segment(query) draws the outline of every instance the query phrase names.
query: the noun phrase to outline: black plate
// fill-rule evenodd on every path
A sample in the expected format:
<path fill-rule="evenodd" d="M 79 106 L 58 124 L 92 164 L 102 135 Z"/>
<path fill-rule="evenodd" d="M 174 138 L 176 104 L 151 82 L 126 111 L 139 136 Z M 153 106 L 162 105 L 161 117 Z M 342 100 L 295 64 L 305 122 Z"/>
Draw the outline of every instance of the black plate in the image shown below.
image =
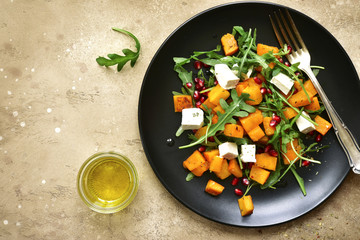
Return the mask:
<path fill-rule="evenodd" d="M 245 217 L 241 217 L 237 201 L 238 197 L 234 193 L 234 187 L 230 185 L 231 178 L 223 181 L 225 188 L 224 193 L 217 197 L 213 197 L 203 191 L 209 178 L 216 179 L 214 175 L 207 173 L 200 178 L 196 178 L 189 182 L 184 181 L 188 172 L 182 167 L 182 163 L 196 148 L 180 150 L 177 148 L 190 142 L 185 134 L 176 139 L 175 133 L 181 123 L 181 114 L 173 111 L 172 90 L 179 91 L 181 83 L 173 69 L 173 57 L 188 57 L 195 51 L 210 50 L 215 48 L 220 42 L 221 35 L 232 31 L 233 25 L 241 25 L 245 30 L 257 28 L 257 42 L 278 46 L 269 21 L 269 15 L 283 6 L 268 3 L 252 2 L 240 2 L 214 7 L 195 16 L 183 24 L 170 35 L 162 45 L 153 58 L 146 72 L 140 94 L 138 113 L 140 134 L 145 152 L 149 162 L 160 181 L 173 196 L 190 209 L 203 216 L 214 221 L 235 226 L 252 227 L 267 226 L 282 223 L 296 218 L 310 211 L 329 197 L 341 183 L 349 171 L 348 162 L 332 130 L 321 142 L 332 146 L 314 157 L 322 161 L 322 164 L 303 168 L 298 172 L 305 180 L 307 196 L 303 196 L 292 174 L 288 174 L 286 181 L 286 186 L 273 190 L 261 190 L 257 188 L 252 188 L 250 193 L 253 198 L 255 209 L 252 215 Z M 360 137 L 360 128 L 356 125 L 360 120 L 360 112 L 353 109 L 354 103 L 360 103 L 360 92 L 359 79 L 353 65 L 345 51 L 331 34 L 314 20 L 295 10 L 289 9 L 295 21 L 312 56 L 312 64 L 323 66 L 327 69 L 317 76 L 329 98 L 357 139 Z M 174 146 L 170 147 L 165 143 L 168 138 L 173 138 L 175 142 Z"/>

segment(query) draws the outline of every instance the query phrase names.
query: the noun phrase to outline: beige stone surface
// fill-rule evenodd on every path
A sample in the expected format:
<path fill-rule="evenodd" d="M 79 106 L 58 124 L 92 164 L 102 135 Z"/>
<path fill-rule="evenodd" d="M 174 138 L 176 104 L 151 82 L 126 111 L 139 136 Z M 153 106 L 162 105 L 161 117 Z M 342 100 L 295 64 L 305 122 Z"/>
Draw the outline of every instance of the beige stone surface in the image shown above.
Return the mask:
<path fill-rule="evenodd" d="M 76 0 L 1 0 L 0 15 L 0 215 L 0 239 L 359 239 L 360 198 L 359 177 L 351 172 L 341 186 L 324 204 L 299 219 L 278 226 L 250 229 L 227 226 L 203 218 L 185 207 L 169 194 L 156 177 L 145 156 L 140 139 L 137 120 L 137 109 L 139 92 L 146 69 L 157 49 L 171 32 L 190 17 L 206 9 L 229 1 L 219 0 L 177 0 L 173 1 L 157 0 L 80 1 Z M 141 181 L 137 196 L 130 206 L 117 214 L 105 215 L 93 212 L 82 203 L 76 191 L 76 178 L 78 170 L 85 159 L 97 151 L 115 150 L 129 157 L 137 167 Z M 359 73 L 360 67 L 360 2 L 356 0 L 296 0 L 290 1 L 278 0 L 273 2 L 283 4 L 301 11 L 319 22 L 335 36 L 348 53 Z M 134 43 L 130 38 L 112 31 L 113 26 L 121 27 L 134 33 L 142 43 L 141 56 L 133 69 L 126 65 L 121 73 L 99 67 L 95 61 L 96 57 L 128 47 L 134 48 Z"/>

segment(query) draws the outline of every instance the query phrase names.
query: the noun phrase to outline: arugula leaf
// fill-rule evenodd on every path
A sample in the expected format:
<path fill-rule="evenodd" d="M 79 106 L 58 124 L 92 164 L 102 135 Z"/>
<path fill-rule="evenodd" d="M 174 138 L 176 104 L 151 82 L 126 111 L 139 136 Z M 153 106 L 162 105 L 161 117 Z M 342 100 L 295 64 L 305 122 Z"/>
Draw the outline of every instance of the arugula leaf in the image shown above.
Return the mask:
<path fill-rule="evenodd" d="M 245 103 L 246 100 L 248 100 L 250 95 L 245 93 L 241 94 L 241 96 L 238 96 L 236 91 L 234 88 L 231 92 L 231 97 L 233 101 L 229 105 L 225 101 L 221 101 L 222 106 L 224 107 L 225 113 L 221 114 L 220 112 L 217 113 L 219 117 L 217 123 L 212 125 L 208 129 L 207 134 L 201 137 L 195 141 L 187 145 L 178 147 L 181 149 L 191 147 L 201 143 L 205 141 L 208 137 L 213 136 L 219 131 L 224 130 L 226 124 L 234 121 L 233 117 L 241 115 L 242 116 L 248 115 L 249 112 L 254 112 L 255 108 Z"/>
<path fill-rule="evenodd" d="M 127 48 L 122 50 L 123 54 L 126 54 L 123 56 L 116 54 L 108 54 L 107 57 L 109 58 L 101 57 L 97 57 L 96 62 L 101 66 L 109 67 L 117 64 L 117 71 L 120 72 L 124 66 L 129 60 L 130 62 L 131 67 L 135 67 L 134 66 L 139 56 L 141 46 L 139 40 L 131 33 L 125 30 L 117 28 L 112 28 L 112 30 L 122 33 L 123 33 L 133 38 L 136 44 L 135 46 L 137 50 L 136 52 L 133 51 Z"/>
<path fill-rule="evenodd" d="M 304 196 L 306 196 L 307 192 L 306 194 L 306 191 L 303 178 L 299 176 L 299 175 L 296 171 L 294 165 L 293 167 L 292 165 L 291 170 L 297 181 Z"/>

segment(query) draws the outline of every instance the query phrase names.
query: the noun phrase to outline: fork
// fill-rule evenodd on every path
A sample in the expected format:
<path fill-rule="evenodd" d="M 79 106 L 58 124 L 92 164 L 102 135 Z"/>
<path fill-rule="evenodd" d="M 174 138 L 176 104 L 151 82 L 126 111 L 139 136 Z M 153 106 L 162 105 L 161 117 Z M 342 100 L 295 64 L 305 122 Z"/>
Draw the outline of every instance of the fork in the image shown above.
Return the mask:
<path fill-rule="evenodd" d="M 291 64 L 300 63 L 298 67 L 300 69 L 309 77 L 323 102 L 325 108 L 332 124 L 336 135 L 348 159 L 350 166 L 355 174 L 360 174 L 360 148 L 350 130 L 345 125 L 328 98 L 310 67 L 311 56 L 288 10 L 286 8 L 285 13 L 288 20 L 287 22 L 281 10 L 279 10 L 280 19 L 275 11 L 274 13 L 276 21 L 287 46 L 295 46 L 295 50 L 286 56 Z M 284 42 L 270 14 L 269 16 L 272 26 L 278 41 L 281 47 L 284 47 Z M 292 41 L 293 45 L 290 44 Z M 297 42 L 301 45 L 299 46 Z"/>

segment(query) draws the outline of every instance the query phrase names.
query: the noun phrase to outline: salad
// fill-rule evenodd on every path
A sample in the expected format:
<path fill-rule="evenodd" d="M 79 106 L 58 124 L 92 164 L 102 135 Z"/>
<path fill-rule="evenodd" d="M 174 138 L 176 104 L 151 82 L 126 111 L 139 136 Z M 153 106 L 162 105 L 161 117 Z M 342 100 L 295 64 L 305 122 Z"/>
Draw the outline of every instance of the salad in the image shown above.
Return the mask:
<path fill-rule="evenodd" d="M 212 51 L 194 51 L 190 57 L 174 57 L 174 69 L 182 83 L 181 91 L 173 91 L 174 106 L 175 112 L 181 113 L 182 122 L 175 136 L 187 133 L 190 141 L 188 145 L 181 146 L 180 149 L 199 146 L 182 164 L 189 172 L 185 180 L 189 181 L 195 177 L 200 177 L 209 170 L 212 177 L 204 188 L 207 193 L 216 196 L 222 193 L 224 188 L 222 181 L 231 176 L 234 194 L 238 197 L 239 208 L 242 216 L 252 214 L 254 207 L 249 190 L 256 185 L 262 189 L 275 188 L 287 173 L 294 175 L 304 196 L 306 192 L 303 179 L 297 172 L 297 168 L 306 167 L 311 163 L 322 164 L 308 155 L 325 147 L 318 144 L 333 125 L 321 116 L 324 108 L 311 81 L 302 73 L 297 64 L 290 65 L 286 60 L 286 55 L 292 51 L 292 47 L 284 45 L 282 49 L 256 42 L 256 29 L 245 31 L 241 26 L 234 26 L 231 32 L 222 36 L 221 43 Z M 316 75 L 322 67 L 314 67 L 313 70 Z M 306 140 L 313 139 L 310 144 L 305 145 Z M 243 190 L 239 187 L 240 183 L 245 186 Z"/>

